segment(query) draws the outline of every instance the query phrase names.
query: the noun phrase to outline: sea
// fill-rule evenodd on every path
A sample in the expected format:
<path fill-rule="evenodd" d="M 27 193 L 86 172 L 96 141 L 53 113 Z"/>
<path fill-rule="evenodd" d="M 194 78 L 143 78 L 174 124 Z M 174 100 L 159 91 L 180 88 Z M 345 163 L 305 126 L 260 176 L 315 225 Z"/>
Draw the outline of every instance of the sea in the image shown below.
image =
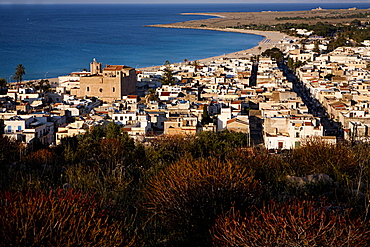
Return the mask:
<path fill-rule="evenodd" d="M 204 30 L 178 29 L 148 27 L 144 25 L 162 24 L 210 18 L 209 16 L 189 15 L 181 15 L 181 13 L 190 13 L 280 11 L 309 10 L 319 7 L 328 9 L 349 8 L 354 7 L 364 9 L 370 9 L 370 3 L 278 3 L 220 4 L 101 4 L 97 5 L 85 4 L 65 5 L 61 4 L 43 5 L 0 4 L 0 78 L 4 78 L 9 82 L 13 81 L 15 69 L 18 64 L 22 64 L 25 68 L 24 80 L 52 78 L 89 68 L 89 64 L 94 58 L 100 63 L 114 65 L 125 65 L 138 68 L 164 64 L 165 60 L 174 63 L 181 62 L 185 59 L 190 61 L 229 53 L 250 48 L 256 46 L 264 37 L 256 35 Z"/>

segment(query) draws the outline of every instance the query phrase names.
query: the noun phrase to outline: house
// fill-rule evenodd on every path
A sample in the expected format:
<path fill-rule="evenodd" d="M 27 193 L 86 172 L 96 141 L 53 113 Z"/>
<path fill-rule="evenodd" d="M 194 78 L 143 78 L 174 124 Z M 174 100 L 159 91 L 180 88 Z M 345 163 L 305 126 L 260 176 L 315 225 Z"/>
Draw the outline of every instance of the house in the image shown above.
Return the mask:
<path fill-rule="evenodd" d="M 76 121 L 67 125 L 67 124 L 58 128 L 58 130 L 56 134 L 56 145 L 58 145 L 60 144 L 62 139 L 67 137 L 71 137 L 79 135 L 86 133 L 86 131 L 84 128 L 84 121 L 80 120 L 79 120 L 77 121 Z"/>
<path fill-rule="evenodd" d="M 288 115 L 284 116 L 280 115 L 278 116 L 268 117 L 264 119 L 264 132 L 263 134 L 265 146 L 268 149 L 286 149 L 299 148 L 303 139 L 314 136 L 323 137 L 324 131 L 323 127 L 318 120 L 310 114 L 298 114 L 296 115 Z"/>
<path fill-rule="evenodd" d="M 201 126 L 199 122 L 197 117 L 192 115 L 180 115 L 176 116 L 170 116 L 164 123 L 164 134 L 169 135 L 177 135 L 182 134 L 184 135 L 189 134 L 194 135 L 198 132 L 201 131 Z"/>
<path fill-rule="evenodd" d="M 48 121 L 48 117 L 46 116 L 41 117 L 37 117 L 33 115 L 16 115 L 11 117 L 10 117 L 4 121 L 5 126 L 4 130 L 4 134 L 17 140 L 21 141 L 27 145 L 30 146 L 37 138 L 42 144 L 47 145 L 54 143 L 54 123 Z"/>
<path fill-rule="evenodd" d="M 251 133 L 250 132 L 249 120 L 248 116 L 237 116 L 227 121 L 226 125 L 226 129 L 233 132 L 241 132 L 247 134 Z"/>

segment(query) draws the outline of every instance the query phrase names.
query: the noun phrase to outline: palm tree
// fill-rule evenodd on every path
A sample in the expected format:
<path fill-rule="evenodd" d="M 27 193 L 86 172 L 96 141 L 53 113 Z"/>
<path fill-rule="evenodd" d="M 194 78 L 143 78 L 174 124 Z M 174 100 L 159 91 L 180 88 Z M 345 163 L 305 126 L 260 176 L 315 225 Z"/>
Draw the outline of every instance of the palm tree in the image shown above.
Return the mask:
<path fill-rule="evenodd" d="M 18 65 L 15 70 L 16 71 L 15 74 L 14 79 L 18 82 L 22 82 L 23 78 L 23 74 L 24 76 L 26 72 L 25 73 L 25 68 L 22 64 L 18 64 Z"/>
<path fill-rule="evenodd" d="M 158 98 L 157 94 L 155 90 L 151 88 L 151 89 L 148 90 L 147 95 L 149 101 L 157 101 L 158 99 Z"/>

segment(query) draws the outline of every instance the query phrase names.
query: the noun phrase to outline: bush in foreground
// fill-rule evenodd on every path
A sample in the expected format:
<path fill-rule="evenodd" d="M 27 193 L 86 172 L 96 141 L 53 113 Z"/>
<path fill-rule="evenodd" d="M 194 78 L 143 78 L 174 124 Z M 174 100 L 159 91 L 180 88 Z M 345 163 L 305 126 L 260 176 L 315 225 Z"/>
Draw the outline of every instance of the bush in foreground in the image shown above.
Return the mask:
<path fill-rule="evenodd" d="M 291 202 L 286 202 L 280 206 L 273 202 L 266 208 L 254 210 L 248 215 L 242 216 L 240 211 L 231 211 L 224 217 L 219 219 L 213 229 L 213 234 L 215 246 L 354 246 L 369 246 L 370 231 L 360 219 L 352 219 L 348 211 L 332 207 L 325 207 L 309 201 L 302 201 L 296 200 Z"/>
<path fill-rule="evenodd" d="M 209 160 L 183 160 L 167 167 L 149 180 L 144 195 L 146 209 L 158 219 L 155 223 L 159 222 L 170 235 L 163 238 L 159 241 L 166 241 L 167 246 L 181 246 L 198 245 L 203 246 L 209 244 L 210 240 L 210 236 L 209 232 L 218 216 L 226 212 L 233 206 L 237 208 L 244 208 L 250 205 L 257 203 L 260 197 L 260 186 L 256 180 L 249 174 L 247 170 L 239 166 L 221 162 L 213 159 Z"/>
<path fill-rule="evenodd" d="M 54 192 L 47 193 L 43 192 L 2 192 L 0 195 L 0 246 L 129 246 L 132 244 L 128 234 L 123 232 L 124 226 L 113 218 L 111 210 L 104 209 L 102 202 L 89 195 L 84 195 L 79 192 L 71 190 L 66 191 L 59 189 Z"/>

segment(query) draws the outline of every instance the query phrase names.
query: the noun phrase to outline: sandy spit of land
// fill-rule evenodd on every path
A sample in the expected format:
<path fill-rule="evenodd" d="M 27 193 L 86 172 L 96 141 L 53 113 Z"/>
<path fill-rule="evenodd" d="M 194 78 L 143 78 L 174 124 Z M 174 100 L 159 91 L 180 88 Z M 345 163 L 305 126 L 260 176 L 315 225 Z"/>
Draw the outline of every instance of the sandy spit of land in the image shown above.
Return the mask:
<path fill-rule="evenodd" d="M 250 49 L 210 58 L 200 59 L 199 62 L 204 63 L 223 57 L 234 58 L 238 58 L 251 56 L 250 54 L 256 55 L 268 48 L 276 47 L 280 48 L 279 41 L 287 35 L 278 32 L 262 31 L 246 29 L 242 29 L 226 28 L 228 27 L 257 25 L 261 24 L 272 25 L 289 22 L 294 23 L 300 23 L 315 24 L 320 21 L 333 24 L 338 23 L 347 23 L 353 20 L 352 15 L 362 13 L 367 13 L 368 9 L 358 9 L 354 8 L 346 9 L 325 9 L 317 8 L 312 10 L 302 11 L 273 11 L 251 12 L 232 12 L 210 13 L 183 13 L 183 15 L 199 15 L 210 16 L 210 19 L 194 20 L 170 24 L 158 25 L 152 25 L 153 27 L 174 28 L 181 28 L 198 29 L 244 33 L 260 35 L 265 37 L 257 46 Z M 160 66 L 145 68 L 145 70 L 158 70 Z M 359 18 L 357 19 L 366 21 L 368 18 Z M 298 19 L 295 17 L 301 17 Z"/>
<path fill-rule="evenodd" d="M 218 28 L 196 27 L 180 26 L 178 25 L 165 24 L 161 25 L 153 25 L 153 27 L 172 28 L 198 29 L 204 30 L 208 30 L 228 32 L 233 32 L 249 34 L 260 35 L 264 37 L 258 44 L 258 45 L 252 48 L 227 54 L 196 60 L 200 63 L 205 64 L 209 63 L 212 61 L 222 58 L 248 58 L 252 56 L 257 55 L 267 49 L 275 47 L 280 48 L 281 43 L 279 42 L 284 38 L 295 38 L 286 35 L 279 32 L 267 31 L 251 30 L 228 28 Z M 154 71 L 159 70 L 160 66 L 154 66 L 152 67 L 148 67 L 137 69 L 143 71 Z"/>

